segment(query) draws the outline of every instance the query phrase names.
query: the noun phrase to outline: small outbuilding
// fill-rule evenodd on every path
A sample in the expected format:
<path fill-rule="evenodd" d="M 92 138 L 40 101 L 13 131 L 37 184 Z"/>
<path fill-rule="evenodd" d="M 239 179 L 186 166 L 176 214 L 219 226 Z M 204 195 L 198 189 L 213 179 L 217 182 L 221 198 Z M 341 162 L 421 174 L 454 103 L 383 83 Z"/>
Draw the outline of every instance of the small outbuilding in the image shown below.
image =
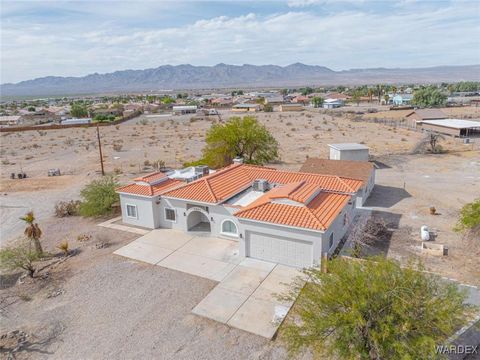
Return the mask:
<path fill-rule="evenodd" d="M 436 132 L 457 137 L 480 137 L 480 121 L 474 121 L 459 119 L 442 119 L 440 120 L 428 120 L 422 121 L 420 125 L 422 130 Z"/>
<path fill-rule="evenodd" d="M 232 107 L 232 111 L 235 112 L 258 112 L 260 109 L 260 105 L 258 104 L 248 103 L 245 103 L 241 104 L 237 104 Z"/>
<path fill-rule="evenodd" d="M 414 128 L 418 127 L 416 126 L 423 121 L 428 120 L 447 119 L 447 115 L 439 109 L 418 109 L 413 111 L 406 115 L 406 119 L 410 127 Z"/>
<path fill-rule="evenodd" d="M 173 106 L 172 110 L 175 115 L 194 114 L 195 114 L 197 110 L 197 106 L 195 105 L 182 105 L 180 106 Z"/>
<path fill-rule="evenodd" d="M 356 143 L 339 143 L 335 144 L 329 144 L 330 150 L 330 160 L 339 160 L 362 161 L 369 161 L 369 148 L 364 145 Z"/>

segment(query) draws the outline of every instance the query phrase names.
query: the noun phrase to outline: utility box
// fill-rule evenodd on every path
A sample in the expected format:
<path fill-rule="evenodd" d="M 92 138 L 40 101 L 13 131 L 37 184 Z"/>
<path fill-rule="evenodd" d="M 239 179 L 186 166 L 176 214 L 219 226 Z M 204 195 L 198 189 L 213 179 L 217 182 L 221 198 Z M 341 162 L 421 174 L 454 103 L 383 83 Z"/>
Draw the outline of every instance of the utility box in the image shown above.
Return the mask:
<path fill-rule="evenodd" d="M 330 152 L 330 160 L 339 160 L 362 161 L 369 161 L 369 148 L 364 145 L 356 143 L 339 143 L 337 144 L 329 144 Z"/>

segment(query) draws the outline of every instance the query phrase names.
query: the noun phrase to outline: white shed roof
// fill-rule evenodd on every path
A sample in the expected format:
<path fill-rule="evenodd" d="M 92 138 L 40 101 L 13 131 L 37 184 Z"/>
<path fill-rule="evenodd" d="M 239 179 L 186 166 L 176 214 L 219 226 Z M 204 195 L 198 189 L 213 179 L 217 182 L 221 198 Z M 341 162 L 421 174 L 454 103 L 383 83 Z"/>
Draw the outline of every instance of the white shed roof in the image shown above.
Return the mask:
<path fill-rule="evenodd" d="M 422 121 L 422 123 L 439 126 L 457 129 L 474 128 L 480 128 L 480 121 L 472 121 L 460 119 L 440 119 L 438 120 L 426 120 Z"/>
<path fill-rule="evenodd" d="M 336 144 L 328 144 L 328 146 L 337 150 L 367 150 L 370 148 L 362 144 L 354 143 L 338 143 Z"/>

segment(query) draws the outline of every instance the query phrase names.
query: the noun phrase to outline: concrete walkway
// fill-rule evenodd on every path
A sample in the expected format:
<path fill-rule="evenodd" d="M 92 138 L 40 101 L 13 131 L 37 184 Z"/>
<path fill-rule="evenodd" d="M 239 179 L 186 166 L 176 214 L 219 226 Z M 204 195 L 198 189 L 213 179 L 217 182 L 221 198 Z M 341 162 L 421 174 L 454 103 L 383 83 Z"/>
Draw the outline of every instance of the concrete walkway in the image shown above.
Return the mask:
<path fill-rule="evenodd" d="M 195 236 L 190 233 L 166 229 L 156 229 L 123 247 L 117 250 L 115 254 L 220 282 L 191 312 L 270 339 L 274 336 L 279 326 L 294 302 L 278 300 L 278 295 L 284 295 L 290 292 L 292 283 L 301 273 L 296 269 L 272 263 L 239 256 L 238 242 L 229 240 L 205 236 Z"/>
<path fill-rule="evenodd" d="M 114 223 L 122 219 L 122 217 L 121 216 L 106 221 L 96 225 L 98 225 L 98 226 L 119 230 L 134 233 L 142 235 L 148 234 L 151 230 L 143 229 L 136 227 L 118 224 Z"/>

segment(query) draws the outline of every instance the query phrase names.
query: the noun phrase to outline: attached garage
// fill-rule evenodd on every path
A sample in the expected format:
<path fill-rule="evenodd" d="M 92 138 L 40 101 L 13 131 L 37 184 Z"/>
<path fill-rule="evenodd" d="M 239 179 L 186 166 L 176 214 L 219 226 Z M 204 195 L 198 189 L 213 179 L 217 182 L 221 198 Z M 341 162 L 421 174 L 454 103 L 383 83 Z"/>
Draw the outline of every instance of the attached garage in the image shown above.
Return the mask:
<path fill-rule="evenodd" d="M 264 233 L 247 231 L 246 234 L 246 256 L 262 260 L 269 261 L 291 266 L 300 267 L 310 267 L 313 263 L 313 244 L 308 242 L 296 239 L 276 236 Z"/>

